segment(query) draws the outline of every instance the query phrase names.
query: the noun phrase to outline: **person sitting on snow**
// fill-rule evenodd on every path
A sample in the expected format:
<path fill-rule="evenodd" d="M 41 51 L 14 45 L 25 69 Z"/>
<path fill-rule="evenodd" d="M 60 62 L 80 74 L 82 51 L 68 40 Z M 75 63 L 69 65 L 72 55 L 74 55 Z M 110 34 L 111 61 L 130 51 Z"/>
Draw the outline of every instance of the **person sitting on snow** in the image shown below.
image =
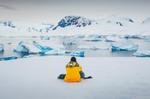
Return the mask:
<path fill-rule="evenodd" d="M 69 63 L 67 64 L 66 69 L 66 74 L 63 74 L 59 75 L 58 79 L 64 79 L 65 82 L 80 82 L 81 80 L 81 78 L 86 79 L 93 78 L 91 76 L 87 77 L 85 77 L 85 75 L 83 71 L 82 72 L 82 68 L 81 65 L 77 62 L 75 57 L 71 57 L 71 59 Z"/>

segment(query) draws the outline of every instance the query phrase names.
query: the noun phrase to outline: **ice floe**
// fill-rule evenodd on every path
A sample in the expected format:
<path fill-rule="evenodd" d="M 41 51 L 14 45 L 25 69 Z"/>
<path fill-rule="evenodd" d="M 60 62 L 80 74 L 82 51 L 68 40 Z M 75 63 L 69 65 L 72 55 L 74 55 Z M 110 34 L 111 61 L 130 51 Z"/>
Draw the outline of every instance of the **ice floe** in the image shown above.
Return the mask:
<path fill-rule="evenodd" d="M 136 51 L 138 49 L 138 45 L 135 44 L 130 42 L 131 43 L 127 42 L 116 42 L 111 44 L 111 48 L 112 52 L 115 51 Z"/>
<path fill-rule="evenodd" d="M 150 50 L 140 50 L 136 51 L 133 55 L 137 57 L 150 57 Z"/>

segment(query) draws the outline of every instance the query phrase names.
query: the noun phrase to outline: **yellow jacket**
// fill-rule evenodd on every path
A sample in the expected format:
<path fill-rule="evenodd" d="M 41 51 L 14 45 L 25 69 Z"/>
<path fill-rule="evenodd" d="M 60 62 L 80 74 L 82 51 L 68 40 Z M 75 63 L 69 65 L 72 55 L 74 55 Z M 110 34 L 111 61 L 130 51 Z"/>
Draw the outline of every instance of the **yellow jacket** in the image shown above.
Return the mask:
<path fill-rule="evenodd" d="M 66 75 L 64 79 L 65 82 L 80 82 L 81 80 L 80 72 L 82 71 L 82 67 L 76 62 L 69 62 L 66 67 Z"/>

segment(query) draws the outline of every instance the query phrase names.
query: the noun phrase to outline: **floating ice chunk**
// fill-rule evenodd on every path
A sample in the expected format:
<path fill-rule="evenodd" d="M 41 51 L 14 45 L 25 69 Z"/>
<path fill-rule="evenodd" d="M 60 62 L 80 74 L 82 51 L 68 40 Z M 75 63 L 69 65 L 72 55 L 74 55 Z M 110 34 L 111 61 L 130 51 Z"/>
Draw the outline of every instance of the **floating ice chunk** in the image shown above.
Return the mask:
<path fill-rule="evenodd" d="M 22 40 L 21 42 L 18 43 L 20 44 L 18 44 L 16 49 L 14 49 L 14 52 L 20 53 L 24 55 L 26 55 L 34 53 L 39 53 L 40 51 L 40 50 L 31 44 L 23 42 Z"/>
<path fill-rule="evenodd" d="M 112 53 L 114 51 L 136 51 L 138 49 L 138 45 L 134 44 L 130 42 L 131 43 L 127 42 L 115 42 L 117 43 L 112 43 L 111 46 Z"/>
<path fill-rule="evenodd" d="M 127 39 L 131 38 L 132 39 L 144 39 L 144 36 L 142 35 L 123 35 L 125 36 L 121 36 Z"/>
<path fill-rule="evenodd" d="M 66 52 L 66 56 L 67 55 L 73 56 L 84 57 L 84 51 L 74 51 L 72 52 Z"/>
<path fill-rule="evenodd" d="M 41 53 L 45 53 L 49 51 L 53 50 L 53 48 L 46 46 L 44 46 L 40 44 L 35 41 L 33 41 L 33 45 L 40 50 Z"/>
<path fill-rule="evenodd" d="M 43 40 L 50 40 L 50 37 L 48 36 L 40 36 L 40 39 Z"/>
<path fill-rule="evenodd" d="M 63 38 L 63 42 L 62 40 L 63 45 L 65 48 L 65 50 L 72 51 L 72 50 L 76 50 L 79 44 L 79 39 L 75 37 L 66 37 L 68 38 Z"/>
<path fill-rule="evenodd" d="M 149 36 L 145 36 L 144 39 L 145 41 L 149 41 L 150 43 L 150 34 Z"/>
<path fill-rule="evenodd" d="M 75 51 L 69 52 L 65 50 L 50 50 L 52 51 L 45 52 L 44 55 L 64 55 L 69 56 L 67 55 L 72 56 L 84 57 L 84 51 Z"/>
<path fill-rule="evenodd" d="M 104 40 L 100 37 L 102 36 L 96 35 L 89 35 L 89 36 L 84 38 L 83 40 L 87 41 L 91 41 L 96 42 Z"/>
<path fill-rule="evenodd" d="M 108 42 L 115 42 L 120 41 L 125 39 L 118 37 L 120 36 L 115 36 L 111 35 L 113 36 L 106 36 L 105 41 Z"/>
<path fill-rule="evenodd" d="M 94 46 L 88 49 L 91 50 L 109 50 L 109 48 L 105 47 L 103 48 Z"/>
<path fill-rule="evenodd" d="M 22 54 L 22 56 L 28 55 L 30 52 L 29 53 L 29 49 L 26 45 L 25 46 L 23 42 L 20 42 L 17 47 L 18 48 L 14 49 L 14 53 L 15 52 L 19 54 Z"/>
<path fill-rule="evenodd" d="M 65 55 L 65 53 L 66 55 L 65 50 L 53 50 L 46 52 L 43 54 L 50 55 Z"/>
<path fill-rule="evenodd" d="M 90 50 L 95 49 L 99 49 L 95 46 L 87 45 L 81 45 L 83 46 L 79 46 L 78 49 L 85 50 L 89 50 L 92 49 Z"/>
<path fill-rule="evenodd" d="M 83 46 L 79 46 L 78 49 L 83 50 L 108 50 L 110 48 L 106 45 L 102 45 L 98 46 L 94 45 L 81 45 Z"/>
<path fill-rule="evenodd" d="M 150 57 L 150 50 L 139 50 L 134 53 L 133 54 L 134 56 L 139 57 Z"/>
<path fill-rule="evenodd" d="M 0 44 L 0 53 L 3 52 L 4 52 L 4 45 L 2 44 Z"/>
<path fill-rule="evenodd" d="M 9 56 L 7 57 L 0 57 L 0 61 L 7 60 L 13 60 L 19 58 L 15 56 Z"/>

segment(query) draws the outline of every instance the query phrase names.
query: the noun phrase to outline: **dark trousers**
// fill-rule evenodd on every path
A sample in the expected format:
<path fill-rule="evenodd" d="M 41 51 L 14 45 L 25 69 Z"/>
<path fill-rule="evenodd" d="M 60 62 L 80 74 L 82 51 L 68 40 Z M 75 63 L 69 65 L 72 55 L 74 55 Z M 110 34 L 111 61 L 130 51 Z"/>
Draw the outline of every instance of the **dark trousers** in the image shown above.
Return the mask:
<path fill-rule="evenodd" d="M 85 78 L 85 73 L 81 71 L 80 74 L 81 78 L 85 79 L 86 77 Z"/>

